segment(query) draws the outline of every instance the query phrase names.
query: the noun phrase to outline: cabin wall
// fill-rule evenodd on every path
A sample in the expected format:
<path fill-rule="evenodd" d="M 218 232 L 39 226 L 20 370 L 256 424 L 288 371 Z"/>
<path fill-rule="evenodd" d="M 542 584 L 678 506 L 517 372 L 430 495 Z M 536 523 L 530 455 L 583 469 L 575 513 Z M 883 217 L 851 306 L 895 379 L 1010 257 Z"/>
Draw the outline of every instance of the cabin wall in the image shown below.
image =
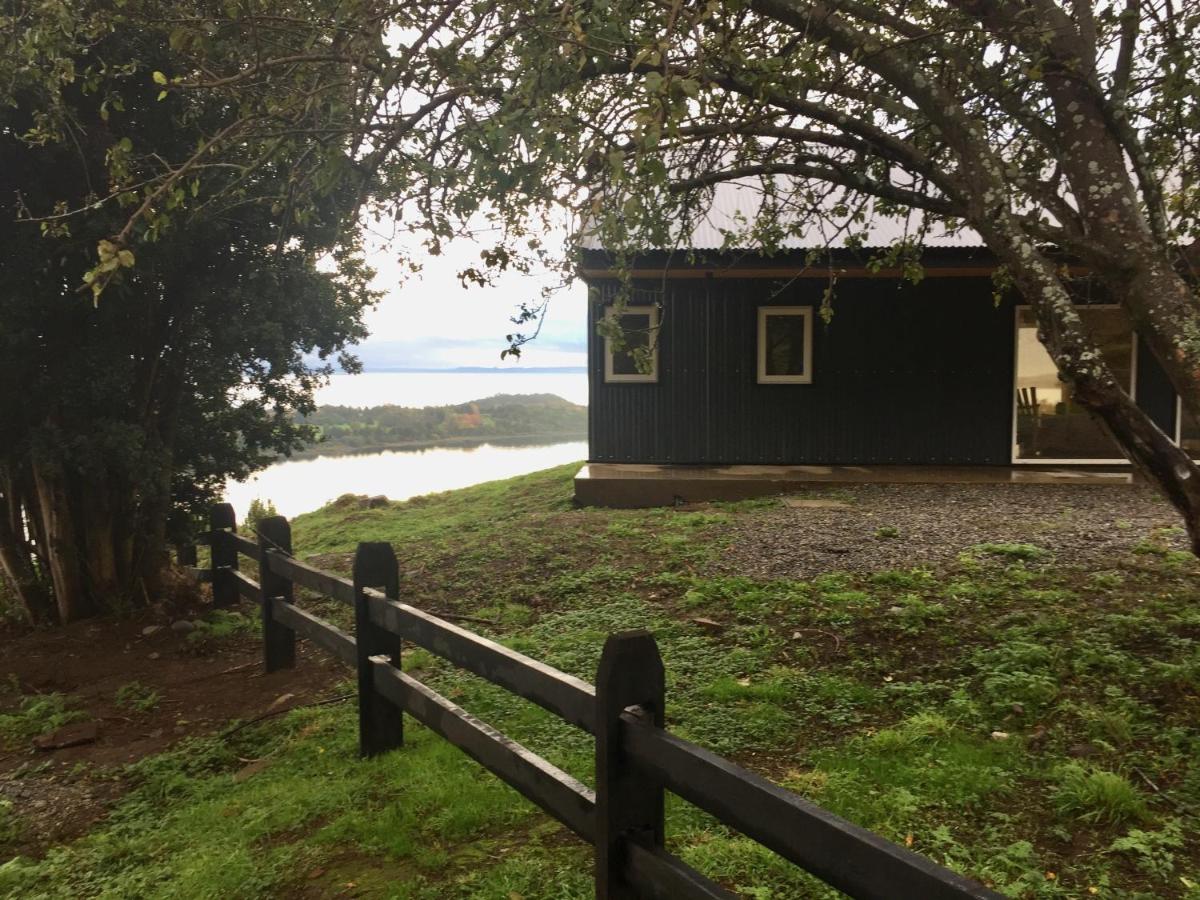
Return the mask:
<path fill-rule="evenodd" d="M 831 322 L 814 321 L 812 384 L 757 384 L 757 308 L 761 305 L 821 305 L 824 279 L 796 279 L 788 285 L 764 279 L 687 279 L 639 286 L 631 303 L 663 301 L 658 383 L 604 383 L 604 343 L 593 327 L 617 289 L 612 281 L 595 281 L 589 335 L 590 461 L 677 464 L 1010 464 L 1013 412 L 1014 312 L 1012 301 L 994 302 L 991 278 L 931 277 L 916 286 L 890 279 L 860 278 L 838 281 Z M 1138 400 L 1173 434 L 1173 395 L 1153 360 L 1143 352 L 1138 380 Z"/>

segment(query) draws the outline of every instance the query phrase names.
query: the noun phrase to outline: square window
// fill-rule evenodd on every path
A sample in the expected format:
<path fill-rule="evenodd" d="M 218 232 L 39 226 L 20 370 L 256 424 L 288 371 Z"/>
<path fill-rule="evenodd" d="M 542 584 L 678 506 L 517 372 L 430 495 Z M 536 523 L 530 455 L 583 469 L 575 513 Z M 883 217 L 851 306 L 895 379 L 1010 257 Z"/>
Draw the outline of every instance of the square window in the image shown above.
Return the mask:
<path fill-rule="evenodd" d="M 658 310 L 656 306 L 627 306 L 618 315 L 624 339 L 624 348 L 614 352 L 611 341 L 605 338 L 605 382 L 633 382 L 652 383 L 658 381 L 658 357 L 657 332 L 659 323 Z M 651 347 L 651 366 L 648 372 L 639 371 L 635 351 Z M 611 308 L 604 314 L 611 320 L 617 313 Z"/>
<path fill-rule="evenodd" d="M 758 307 L 758 354 L 757 379 L 759 384 L 810 384 L 812 380 L 812 307 Z"/>

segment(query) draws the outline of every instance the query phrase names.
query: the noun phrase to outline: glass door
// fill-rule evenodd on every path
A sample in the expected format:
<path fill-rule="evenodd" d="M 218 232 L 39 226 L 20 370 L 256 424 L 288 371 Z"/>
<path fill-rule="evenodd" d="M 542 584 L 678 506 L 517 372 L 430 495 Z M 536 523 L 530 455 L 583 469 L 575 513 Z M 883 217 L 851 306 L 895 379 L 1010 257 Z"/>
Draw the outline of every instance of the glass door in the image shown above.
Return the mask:
<path fill-rule="evenodd" d="M 1183 408 L 1182 403 L 1177 401 L 1177 405 L 1179 421 L 1179 429 L 1178 442 L 1184 449 L 1188 451 L 1192 459 L 1200 459 L 1200 422 L 1192 415 Z"/>
<path fill-rule="evenodd" d="M 1037 324 L 1030 307 L 1018 307 L 1016 329 L 1015 425 L 1013 462 L 1125 462 L 1124 458 L 1100 423 L 1075 401 L 1069 386 L 1060 382 L 1052 359 L 1037 337 Z M 1100 348 L 1102 356 L 1126 390 L 1133 394 L 1136 344 L 1130 322 L 1124 312 L 1117 306 L 1078 307 L 1079 314 Z"/>

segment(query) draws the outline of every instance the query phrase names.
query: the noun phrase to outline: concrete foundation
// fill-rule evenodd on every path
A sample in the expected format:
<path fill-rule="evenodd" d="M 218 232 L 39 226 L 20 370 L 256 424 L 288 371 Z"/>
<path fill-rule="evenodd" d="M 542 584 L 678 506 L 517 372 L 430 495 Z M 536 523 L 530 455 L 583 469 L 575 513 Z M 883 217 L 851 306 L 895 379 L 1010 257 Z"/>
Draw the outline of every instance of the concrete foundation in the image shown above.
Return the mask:
<path fill-rule="evenodd" d="M 938 484 L 1065 484 L 1098 485 L 1132 484 L 1135 477 L 1128 467 L 938 466 L 789 466 L 739 465 L 722 467 L 587 463 L 575 477 L 575 500 L 581 505 L 627 508 L 666 506 L 699 501 L 736 500 L 798 492 L 819 484 L 891 483 Z"/>

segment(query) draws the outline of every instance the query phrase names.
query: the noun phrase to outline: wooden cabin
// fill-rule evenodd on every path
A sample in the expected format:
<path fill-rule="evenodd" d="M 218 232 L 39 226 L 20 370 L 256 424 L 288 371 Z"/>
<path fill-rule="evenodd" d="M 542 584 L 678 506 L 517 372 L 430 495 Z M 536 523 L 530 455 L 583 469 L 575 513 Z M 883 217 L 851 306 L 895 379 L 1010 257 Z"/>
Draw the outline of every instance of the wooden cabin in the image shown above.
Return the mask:
<path fill-rule="evenodd" d="M 634 288 L 620 319 L 628 346 L 618 350 L 596 332 L 596 322 L 611 314 L 620 288 L 609 253 L 596 245 L 583 250 L 582 271 L 589 286 L 589 464 L 575 481 L 579 502 L 623 506 L 748 496 L 788 489 L 789 482 L 880 480 L 939 481 L 1018 480 L 1127 478 L 1127 464 L 1101 425 L 1075 402 L 1039 341 L 1031 312 L 1014 296 L 995 297 L 993 257 L 973 233 L 929 234 L 923 243 L 924 278 L 914 285 L 897 270 L 867 268 L 872 249 L 834 251 L 812 266 L 803 236 L 772 257 L 720 249 L 737 210 L 718 204 L 690 234 L 691 252 L 647 253 L 631 264 Z M 1080 296 L 1081 311 L 1110 365 L 1160 427 L 1200 453 L 1200 428 L 1185 416 L 1163 370 L 1133 332 L 1123 310 L 1098 296 Z M 837 275 L 830 316 L 821 314 L 831 272 Z M 871 230 L 877 246 L 886 246 L 893 238 L 884 222 Z M 637 366 L 632 349 L 651 347 L 649 366 Z"/>

